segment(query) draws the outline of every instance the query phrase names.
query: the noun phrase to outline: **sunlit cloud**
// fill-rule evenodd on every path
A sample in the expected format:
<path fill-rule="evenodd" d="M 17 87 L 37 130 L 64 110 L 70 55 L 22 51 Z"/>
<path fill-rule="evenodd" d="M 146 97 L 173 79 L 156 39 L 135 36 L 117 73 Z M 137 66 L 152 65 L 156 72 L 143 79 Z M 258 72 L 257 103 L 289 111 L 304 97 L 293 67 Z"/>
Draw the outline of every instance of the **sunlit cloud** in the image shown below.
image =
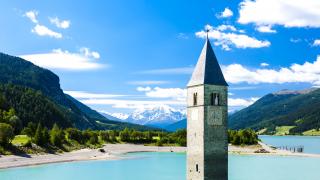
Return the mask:
<path fill-rule="evenodd" d="M 279 69 L 270 69 L 266 68 L 258 69 L 260 68 L 255 69 L 251 69 L 247 68 L 240 64 L 233 64 L 226 66 L 222 66 L 222 69 L 226 78 L 227 82 L 235 84 L 242 83 L 254 84 L 265 83 L 274 83 L 278 84 L 287 83 L 309 83 L 314 84 L 320 81 L 320 56 L 313 62 L 306 62 L 303 64 L 293 64 L 288 67 L 283 67 Z"/>
<path fill-rule="evenodd" d="M 31 32 L 32 32 L 40 36 L 47 36 L 59 39 L 62 38 L 62 34 L 54 31 L 50 29 L 45 26 L 37 24 L 36 24 L 34 28 L 32 28 Z"/>
<path fill-rule="evenodd" d="M 74 53 L 65 50 L 59 49 L 55 49 L 50 52 L 46 53 L 36 54 L 21 55 L 20 57 L 29 61 L 41 67 L 52 69 L 73 70 L 77 71 L 82 70 L 91 70 L 98 69 L 106 67 L 109 67 L 105 64 L 97 63 L 96 59 L 98 56 L 95 57 L 94 55 L 90 54 L 89 55 L 81 51 Z"/>
<path fill-rule="evenodd" d="M 37 35 L 42 36 L 46 36 L 58 39 L 60 39 L 64 36 L 61 33 L 57 32 L 54 31 L 46 26 L 40 24 L 37 18 L 38 14 L 39 14 L 38 11 L 34 10 L 29 11 L 25 12 L 24 16 L 28 18 L 33 24 L 34 22 L 34 26 L 31 30 L 31 32 Z"/>
<path fill-rule="evenodd" d="M 233 16 L 233 13 L 230 8 L 226 7 L 223 12 L 222 12 L 218 14 L 217 15 L 218 18 L 227 18 Z"/>
<path fill-rule="evenodd" d="M 33 23 L 38 23 L 37 17 L 38 13 L 36 10 L 33 10 L 25 12 L 24 16 L 25 16 L 30 19 Z"/>
<path fill-rule="evenodd" d="M 221 29 L 221 26 L 215 27 L 209 25 L 205 25 L 205 30 L 202 30 L 198 32 L 196 32 L 196 36 L 202 38 L 206 38 L 207 36 L 207 30 L 209 31 L 208 33 L 208 37 L 215 40 L 214 45 L 217 46 L 221 46 L 223 50 L 229 51 L 233 47 L 244 49 L 249 48 L 259 48 L 268 47 L 272 44 L 269 41 L 265 40 L 259 40 L 253 37 L 248 36 L 248 35 L 236 32 L 235 31 L 234 33 L 235 29 L 230 29 L 230 25 L 229 28 L 225 28 Z"/>
<path fill-rule="evenodd" d="M 71 23 L 70 20 L 61 20 L 57 17 L 52 18 L 50 17 L 49 19 L 51 23 L 55 25 L 56 27 L 60 28 L 65 29 L 69 28 Z"/>
<path fill-rule="evenodd" d="M 240 16 L 239 17 L 238 22 L 242 24 L 247 24 L 252 23 L 258 26 L 265 25 L 271 26 L 276 25 L 280 25 L 288 28 L 293 27 L 320 27 L 320 13 L 319 9 L 320 5 L 320 0 L 306 0 L 308 1 L 300 0 L 245 0 L 240 3 L 239 12 Z"/>
<path fill-rule="evenodd" d="M 276 33 L 277 31 L 271 28 L 273 27 L 270 25 L 262 25 L 257 27 L 256 26 L 256 30 L 263 33 Z"/>
<path fill-rule="evenodd" d="M 316 39 L 315 41 L 314 39 L 313 46 L 320 46 L 320 39 Z"/>
<path fill-rule="evenodd" d="M 64 93 L 68 94 L 75 98 L 80 99 L 88 99 L 92 98 L 96 99 L 107 98 L 122 97 L 126 95 L 111 94 L 97 93 L 92 93 L 84 91 L 64 91 Z"/>
<path fill-rule="evenodd" d="M 265 67 L 269 66 L 269 64 L 264 62 L 260 64 L 261 67 Z"/>

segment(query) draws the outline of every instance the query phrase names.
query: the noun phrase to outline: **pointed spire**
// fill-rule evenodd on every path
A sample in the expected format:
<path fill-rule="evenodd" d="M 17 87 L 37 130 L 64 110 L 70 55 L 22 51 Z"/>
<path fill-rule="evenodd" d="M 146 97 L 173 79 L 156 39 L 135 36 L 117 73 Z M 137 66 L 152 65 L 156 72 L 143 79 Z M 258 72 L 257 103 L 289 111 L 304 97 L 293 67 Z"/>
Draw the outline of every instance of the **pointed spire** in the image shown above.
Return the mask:
<path fill-rule="evenodd" d="M 214 52 L 211 46 L 208 36 L 208 29 L 207 32 L 207 37 L 206 41 L 199 58 L 191 78 L 188 84 L 188 87 L 191 86 L 207 84 L 213 85 L 217 85 L 228 86 L 227 82 L 226 82 L 218 62 Z"/>

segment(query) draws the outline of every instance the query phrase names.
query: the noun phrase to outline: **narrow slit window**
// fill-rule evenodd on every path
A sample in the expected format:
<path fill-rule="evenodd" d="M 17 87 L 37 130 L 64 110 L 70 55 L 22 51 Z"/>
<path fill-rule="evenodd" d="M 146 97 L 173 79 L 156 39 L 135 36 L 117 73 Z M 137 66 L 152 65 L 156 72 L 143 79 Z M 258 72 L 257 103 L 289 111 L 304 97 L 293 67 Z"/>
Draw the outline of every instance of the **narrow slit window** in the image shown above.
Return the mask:
<path fill-rule="evenodd" d="M 211 105 L 215 105 L 216 106 L 220 105 L 220 97 L 218 93 L 211 93 L 210 102 L 211 100 Z"/>
<path fill-rule="evenodd" d="M 194 93 L 193 96 L 193 105 L 196 106 L 197 104 L 197 93 Z"/>
<path fill-rule="evenodd" d="M 214 104 L 215 95 L 216 94 L 212 93 L 210 95 L 210 105 L 213 106 Z"/>
<path fill-rule="evenodd" d="M 219 99 L 219 95 L 220 94 L 216 93 L 215 100 L 215 105 L 219 105 L 220 104 L 219 102 L 220 100 Z"/>
<path fill-rule="evenodd" d="M 196 172 L 198 172 L 199 171 L 198 166 L 198 164 L 196 164 Z"/>

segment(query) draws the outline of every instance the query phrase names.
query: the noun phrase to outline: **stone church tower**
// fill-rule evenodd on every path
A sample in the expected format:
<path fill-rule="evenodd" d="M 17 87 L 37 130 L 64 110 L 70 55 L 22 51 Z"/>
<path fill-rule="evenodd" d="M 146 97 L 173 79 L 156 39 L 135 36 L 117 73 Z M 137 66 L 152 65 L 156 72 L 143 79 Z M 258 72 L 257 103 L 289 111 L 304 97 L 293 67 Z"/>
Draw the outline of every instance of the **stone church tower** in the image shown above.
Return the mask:
<path fill-rule="evenodd" d="M 207 38 L 191 78 L 187 86 L 187 180 L 228 180 L 228 148 L 227 125 L 227 112 L 228 108 L 227 103 L 227 87 L 228 85 L 225 80 L 212 47 L 208 38 Z"/>

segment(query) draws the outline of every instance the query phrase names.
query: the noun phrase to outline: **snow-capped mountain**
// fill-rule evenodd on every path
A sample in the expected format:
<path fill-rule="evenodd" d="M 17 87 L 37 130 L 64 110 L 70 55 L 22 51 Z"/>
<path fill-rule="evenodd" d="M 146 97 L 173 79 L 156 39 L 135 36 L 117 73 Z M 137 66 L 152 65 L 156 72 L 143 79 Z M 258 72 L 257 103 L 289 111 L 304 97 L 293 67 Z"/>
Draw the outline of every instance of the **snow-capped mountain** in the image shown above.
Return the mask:
<path fill-rule="evenodd" d="M 121 120 L 125 120 L 130 116 L 128 114 L 122 113 L 114 113 L 110 114 L 110 115 L 117 118 Z"/>
<path fill-rule="evenodd" d="M 103 111 L 98 112 L 105 117 L 110 120 L 117 121 L 121 121 L 126 122 L 126 120 L 129 116 L 128 114 L 120 113 L 111 113 Z"/>
<path fill-rule="evenodd" d="M 162 106 L 158 106 L 142 109 L 138 109 L 133 112 L 126 120 L 128 122 L 144 125 L 159 127 L 164 127 L 168 125 L 186 118 L 186 112 L 184 111 L 177 110 L 169 106 L 165 105 L 160 105 Z"/>
<path fill-rule="evenodd" d="M 128 115 L 128 114 L 117 113 L 113 113 L 99 112 L 103 115 L 109 119 L 119 121 L 126 122 L 143 125 L 152 126 L 156 127 L 163 128 L 169 125 L 170 124 L 174 123 L 186 118 L 186 111 L 181 110 L 177 110 L 167 105 L 159 105 L 161 106 L 157 106 L 139 109 L 135 110 L 132 114 Z"/>

